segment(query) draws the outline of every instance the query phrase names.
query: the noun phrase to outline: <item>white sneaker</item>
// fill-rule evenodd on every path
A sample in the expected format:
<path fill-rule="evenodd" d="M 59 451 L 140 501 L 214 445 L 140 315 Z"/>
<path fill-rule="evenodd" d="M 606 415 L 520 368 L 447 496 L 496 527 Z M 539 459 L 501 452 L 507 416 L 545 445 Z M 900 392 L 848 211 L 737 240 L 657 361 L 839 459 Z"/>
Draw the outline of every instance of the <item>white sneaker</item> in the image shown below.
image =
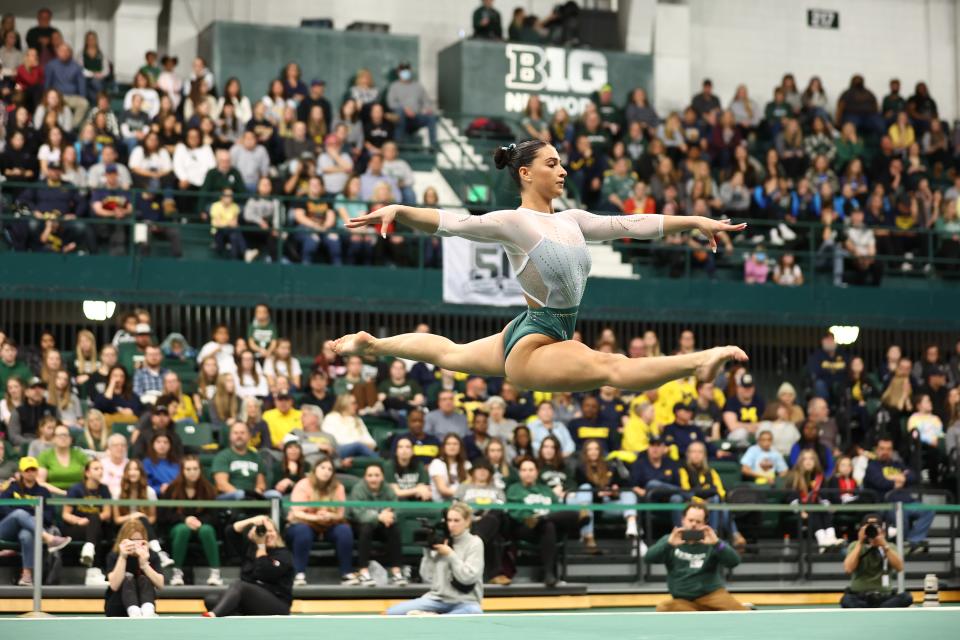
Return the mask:
<path fill-rule="evenodd" d="M 211 568 L 206 584 L 210 586 L 223 586 L 223 581 L 219 568 Z"/>
<path fill-rule="evenodd" d="M 99 568 L 89 568 L 86 572 L 84 584 L 88 586 L 100 587 L 107 586 L 108 582 L 102 572 Z"/>
<path fill-rule="evenodd" d="M 770 230 L 770 244 L 773 246 L 782 246 L 785 244 L 779 233 L 778 229 L 775 228 Z"/>
<path fill-rule="evenodd" d="M 86 542 L 83 546 L 80 555 L 80 564 L 88 568 L 92 566 L 95 558 L 95 546 L 90 542 Z"/>
<path fill-rule="evenodd" d="M 377 583 L 369 573 L 359 573 L 359 582 L 360 586 L 369 587 L 375 587 Z"/>
<path fill-rule="evenodd" d="M 897 528 L 894 526 L 889 526 L 887 530 L 887 538 L 888 540 L 892 540 L 896 539 L 897 535 Z"/>
<path fill-rule="evenodd" d="M 360 584 L 360 580 L 356 573 L 351 573 L 345 575 L 341 577 L 341 586 L 355 586 Z"/>
<path fill-rule="evenodd" d="M 167 552 L 161 549 L 157 553 L 160 559 L 161 567 L 164 568 L 174 565 L 174 560 L 169 556 Z"/>
<path fill-rule="evenodd" d="M 639 537 L 638 529 L 637 524 L 635 519 L 627 521 L 626 532 L 626 537 L 631 538 L 635 538 Z"/>
<path fill-rule="evenodd" d="M 304 572 L 300 572 L 295 575 L 293 583 L 293 586 L 303 586 L 307 585 L 306 577 Z"/>
<path fill-rule="evenodd" d="M 244 254 L 244 262 L 249 263 L 256 259 L 259 254 L 259 249 L 247 249 Z"/>
<path fill-rule="evenodd" d="M 184 578 L 184 574 L 180 568 L 173 568 L 171 578 L 168 586 L 184 586 L 185 583 Z"/>
<path fill-rule="evenodd" d="M 796 239 L 796 233 L 785 224 L 784 223 L 780 223 L 777 228 L 779 231 L 781 236 L 784 240 L 788 242 L 792 241 Z"/>

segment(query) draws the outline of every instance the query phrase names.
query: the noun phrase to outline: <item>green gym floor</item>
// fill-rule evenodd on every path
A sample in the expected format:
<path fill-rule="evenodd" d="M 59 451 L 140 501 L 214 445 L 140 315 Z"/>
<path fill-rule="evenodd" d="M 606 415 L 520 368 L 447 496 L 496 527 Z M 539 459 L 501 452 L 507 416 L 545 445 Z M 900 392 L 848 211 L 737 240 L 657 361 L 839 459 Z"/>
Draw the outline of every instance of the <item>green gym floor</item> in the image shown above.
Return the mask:
<path fill-rule="evenodd" d="M 343 638 L 415 638 L 419 640 L 481 639 L 488 640 L 530 640 L 533 636 L 553 640 L 585 640 L 596 637 L 647 640 L 702 638 L 706 640 L 740 640 L 747 637 L 777 640 L 820 640 L 862 638 L 873 640 L 901 640 L 912 637 L 935 640 L 959 637 L 960 607 L 916 608 L 888 610 L 795 609 L 729 613 L 660 614 L 647 612 L 487 614 L 475 616 L 414 617 L 354 616 L 308 616 L 210 619 L 176 616 L 145 619 L 62 617 L 43 619 L 0 619 L 0 638 L 28 640 L 101 640 L 112 637 L 131 637 L 140 640 L 164 640 L 179 639 L 232 640 L 257 639 L 316 640 L 317 636 Z"/>

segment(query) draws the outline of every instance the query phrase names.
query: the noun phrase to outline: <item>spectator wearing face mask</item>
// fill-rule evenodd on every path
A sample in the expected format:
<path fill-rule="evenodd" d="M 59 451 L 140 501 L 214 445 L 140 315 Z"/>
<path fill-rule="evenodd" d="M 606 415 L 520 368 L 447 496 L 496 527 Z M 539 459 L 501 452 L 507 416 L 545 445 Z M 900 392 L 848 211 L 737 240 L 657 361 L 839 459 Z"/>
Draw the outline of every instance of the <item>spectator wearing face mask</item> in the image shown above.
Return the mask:
<path fill-rule="evenodd" d="M 436 124 L 437 120 L 432 101 L 428 96 L 424 87 L 419 81 L 414 80 L 412 69 L 410 63 L 402 63 L 398 68 L 398 79 L 391 84 L 387 93 L 387 105 L 398 117 L 398 129 L 401 136 L 413 133 L 424 127 L 428 129 L 429 140 L 431 148 L 436 148 L 437 143 Z"/>

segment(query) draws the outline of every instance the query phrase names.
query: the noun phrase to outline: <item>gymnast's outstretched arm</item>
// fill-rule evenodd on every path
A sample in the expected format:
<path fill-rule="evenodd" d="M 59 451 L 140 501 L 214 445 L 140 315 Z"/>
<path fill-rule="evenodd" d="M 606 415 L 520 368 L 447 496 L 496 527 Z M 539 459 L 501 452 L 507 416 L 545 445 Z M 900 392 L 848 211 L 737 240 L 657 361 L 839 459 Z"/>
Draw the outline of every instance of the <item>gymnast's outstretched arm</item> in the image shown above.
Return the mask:
<path fill-rule="evenodd" d="M 735 232 L 746 228 L 746 223 L 734 224 L 700 216 L 678 216 L 654 214 L 610 215 L 598 215 L 582 210 L 574 209 L 564 212 L 574 218 L 587 240 L 594 241 L 614 240 L 621 238 L 654 239 L 668 234 L 697 229 L 704 233 L 711 240 L 711 246 L 715 251 L 716 245 L 715 234 L 722 232 Z"/>
<path fill-rule="evenodd" d="M 515 210 L 504 210 L 491 212 L 483 215 L 472 215 L 466 212 L 460 214 L 438 209 L 412 207 L 403 205 L 388 205 L 370 213 L 355 218 L 346 223 L 347 228 L 357 228 L 379 224 L 383 224 L 384 229 L 391 221 L 396 221 L 421 231 L 442 236 L 457 236 L 478 242 L 497 243 L 510 247 L 521 247 L 535 244 L 539 237 L 529 237 L 528 226 L 519 223 L 520 214 Z"/>

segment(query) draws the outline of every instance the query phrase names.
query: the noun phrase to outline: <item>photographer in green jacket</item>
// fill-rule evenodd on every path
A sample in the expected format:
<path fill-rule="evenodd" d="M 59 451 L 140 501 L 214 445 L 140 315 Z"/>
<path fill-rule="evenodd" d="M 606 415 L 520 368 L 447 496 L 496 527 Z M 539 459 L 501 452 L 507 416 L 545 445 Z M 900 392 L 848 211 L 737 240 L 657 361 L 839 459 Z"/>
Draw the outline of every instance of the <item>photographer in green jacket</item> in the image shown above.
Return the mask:
<path fill-rule="evenodd" d="M 740 559 L 735 550 L 719 539 L 715 531 L 707 523 L 707 506 L 703 503 L 691 503 L 684 508 L 681 525 L 655 543 L 644 556 L 647 563 L 664 563 L 667 568 L 667 585 L 672 598 L 657 605 L 658 612 L 725 611 L 747 610 L 726 590 L 722 571 L 739 565 Z"/>

